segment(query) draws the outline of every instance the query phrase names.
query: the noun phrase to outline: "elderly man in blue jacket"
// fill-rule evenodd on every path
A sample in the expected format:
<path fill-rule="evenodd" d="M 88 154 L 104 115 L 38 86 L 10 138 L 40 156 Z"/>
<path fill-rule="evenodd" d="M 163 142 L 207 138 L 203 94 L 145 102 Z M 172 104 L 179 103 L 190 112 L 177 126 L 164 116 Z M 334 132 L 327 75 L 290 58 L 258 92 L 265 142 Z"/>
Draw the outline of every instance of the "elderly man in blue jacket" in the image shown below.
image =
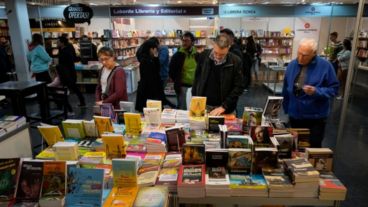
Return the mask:
<path fill-rule="evenodd" d="M 330 111 L 330 100 L 338 94 L 339 83 L 336 77 L 333 66 L 327 60 L 323 59 L 317 55 L 317 42 L 313 39 L 307 39 L 307 38 L 300 41 L 298 49 L 297 58 L 290 63 L 287 68 L 284 79 L 283 91 L 282 92 L 284 99 L 283 106 L 285 113 L 289 115 L 290 124 L 292 128 L 306 128 L 310 129 L 310 141 L 311 147 L 320 147 L 324 136 L 324 131 L 326 123 L 326 119 Z"/>

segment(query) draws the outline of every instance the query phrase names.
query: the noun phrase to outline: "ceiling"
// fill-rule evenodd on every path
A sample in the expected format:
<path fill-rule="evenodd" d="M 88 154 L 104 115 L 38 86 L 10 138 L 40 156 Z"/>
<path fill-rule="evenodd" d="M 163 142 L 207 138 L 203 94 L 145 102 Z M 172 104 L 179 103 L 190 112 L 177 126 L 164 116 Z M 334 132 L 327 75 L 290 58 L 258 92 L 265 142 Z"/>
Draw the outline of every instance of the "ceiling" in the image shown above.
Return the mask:
<path fill-rule="evenodd" d="M 27 0 L 28 4 L 33 5 L 49 6 L 54 5 L 65 5 L 73 3 L 77 3 L 90 4 L 91 6 L 106 5 L 140 5 L 144 4 L 177 5 L 208 5 L 229 3 L 246 4 L 299 4 L 322 3 L 350 4 L 354 4 L 359 2 L 359 0 Z M 4 0 L 0 0 L 1 3 Z"/>

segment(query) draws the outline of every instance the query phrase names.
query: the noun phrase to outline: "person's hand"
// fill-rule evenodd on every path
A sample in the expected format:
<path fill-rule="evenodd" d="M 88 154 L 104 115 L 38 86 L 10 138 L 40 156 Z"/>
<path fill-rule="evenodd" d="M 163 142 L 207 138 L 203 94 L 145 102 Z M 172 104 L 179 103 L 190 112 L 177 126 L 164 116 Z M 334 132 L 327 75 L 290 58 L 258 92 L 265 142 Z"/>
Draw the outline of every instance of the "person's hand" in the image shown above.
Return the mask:
<path fill-rule="evenodd" d="M 96 105 L 102 105 L 103 102 L 102 101 L 98 101 L 97 100 Z"/>
<path fill-rule="evenodd" d="M 222 107 L 218 107 L 212 110 L 209 115 L 214 116 L 218 116 L 224 113 L 225 111 L 225 109 L 221 106 Z"/>
<path fill-rule="evenodd" d="M 316 89 L 314 86 L 309 85 L 305 85 L 303 88 L 303 91 L 308 95 L 313 95 L 315 93 Z"/>

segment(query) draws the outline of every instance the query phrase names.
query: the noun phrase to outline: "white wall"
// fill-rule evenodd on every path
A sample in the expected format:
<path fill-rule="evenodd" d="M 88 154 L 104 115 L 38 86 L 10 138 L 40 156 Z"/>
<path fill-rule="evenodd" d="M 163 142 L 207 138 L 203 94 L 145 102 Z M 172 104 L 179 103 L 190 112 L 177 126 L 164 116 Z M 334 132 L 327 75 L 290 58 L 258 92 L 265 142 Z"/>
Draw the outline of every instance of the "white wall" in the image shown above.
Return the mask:
<path fill-rule="evenodd" d="M 149 30 L 153 31 L 160 30 L 176 30 L 178 29 L 189 30 L 189 18 L 177 17 L 138 17 L 140 18 L 135 18 L 135 25 L 137 30 Z"/>
<path fill-rule="evenodd" d="M 342 40 L 346 37 L 349 37 L 350 33 L 350 32 L 354 29 L 349 27 L 351 24 L 349 20 L 347 19 L 355 19 L 355 18 L 335 17 L 334 18 L 324 17 L 325 18 L 321 18 L 321 28 L 319 36 L 320 36 L 319 43 L 318 51 L 320 54 L 327 45 L 328 45 L 329 41 L 329 35 L 330 33 L 335 31 L 339 34 L 338 36 L 338 40 Z M 330 25 L 331 22 L 331 27 Z"/>

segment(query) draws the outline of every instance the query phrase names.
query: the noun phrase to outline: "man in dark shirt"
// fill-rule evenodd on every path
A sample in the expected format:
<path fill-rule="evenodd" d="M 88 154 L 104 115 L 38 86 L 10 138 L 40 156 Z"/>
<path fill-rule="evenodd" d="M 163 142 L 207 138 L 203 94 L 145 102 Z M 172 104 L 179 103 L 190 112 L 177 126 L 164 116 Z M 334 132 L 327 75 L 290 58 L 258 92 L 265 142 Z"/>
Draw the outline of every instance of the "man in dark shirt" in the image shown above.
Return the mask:
<path fill-rule="evenodd" d="M 207 97 L 207 104 L 209 109 L 210 115 L 220 115 L 226 113 L 232 113 L 235 109 L 237 104 L 238 98 L 242 93 L 244 89 L 244 84 L 242 70 L 242 63 L 240 58 L 232 53 L 228 53 L 231 43 L 228 36 L 224 34 L 220 34 L 215 40 L 212 50 L 207 50 L 199 55 L 192 91 L 192 96 L 203 96 Z"/>

